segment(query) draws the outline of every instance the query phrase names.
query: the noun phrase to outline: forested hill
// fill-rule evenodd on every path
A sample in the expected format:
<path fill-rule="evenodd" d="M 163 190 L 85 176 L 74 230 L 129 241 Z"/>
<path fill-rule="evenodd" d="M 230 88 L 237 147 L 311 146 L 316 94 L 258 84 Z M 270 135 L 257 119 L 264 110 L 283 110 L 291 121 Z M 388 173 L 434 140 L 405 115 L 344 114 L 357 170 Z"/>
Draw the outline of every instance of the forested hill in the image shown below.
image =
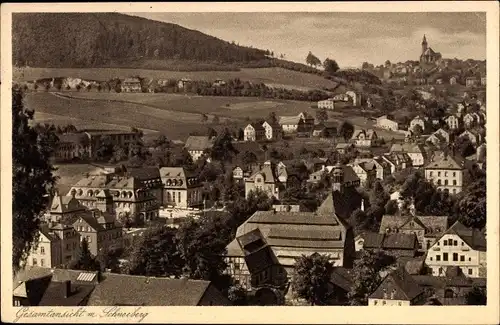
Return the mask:
<path fill-rule="evenodd" d="M 14 13 L 13 18 L 13 62 L 16 66 L 47 67 L 97 67 L 118 65 L 132 67 L 139 66 L 141 62 L 148 61 L 181 60 L 195 60 L 201 62 L 216 62 L 221 64 L 244 63 L 259 61 L 266 59 L 266 51 L 236 45 L 194 30 L 187 29 L 175 24 L 160 22 L 138 17 L 115 13 Z"/>

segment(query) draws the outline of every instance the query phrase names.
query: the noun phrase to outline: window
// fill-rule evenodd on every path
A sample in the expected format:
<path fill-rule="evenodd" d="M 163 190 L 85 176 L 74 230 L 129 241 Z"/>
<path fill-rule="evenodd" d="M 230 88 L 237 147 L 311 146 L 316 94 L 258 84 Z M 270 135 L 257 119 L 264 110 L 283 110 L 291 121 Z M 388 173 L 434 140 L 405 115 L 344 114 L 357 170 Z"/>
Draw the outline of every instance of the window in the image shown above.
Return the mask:
<path fill-rule="evenodd" d="M 438 177 L 442 176 L 441 175 L 441 172 L 438 172 Z"/>
<path fill-rule="evenodd" d="M 457 185 L 457 181 L 455 180 L 453 180 L 453 185 L 457 186 L 455 185 Z"/>
<path fill-rule="evenodd" d="M 440 242 L 438 240 L 436 243 L 437 246 L 440 246 Z M 435 230 L 438 232 L 439 232 L 439 230 Z"/>
<path fill-rule="evenodd" d="M 433 171 L 430 171 L 429 176 L 432 177 L 433 175 Z"/>
<path fill-rule="evenodd" d="M 448 245 L 451 246 L 453 245 L 453 241 L 450 237 L 450 239 L 448 239 Z"/>
<path fill-rule="evenodd" d="M 181 192 L 178 192 L 178 201 L 180 204 L 181 200 Z"/>
<path fill-rule="evenodd" d="M 448 185 L 448 181 L 446 178 L 444 181 L 444 185 Z"/>
<path fill-rule="evenodd" d="M 90 236 L 86 236 L 86 239 L 89 244 L 90 242 L 91 244 L 92 240 Z"/>
<path fill-rule="evenodd" d="M 176 200 L 176 192 L 172 192 L 172 200 L 175 204 Z"/>
<path fill-rule="evenodd" d="M 433 259 L 434 258 L 430 257 L 430 261 L 433 261 Z"/>
<path fill-rule="evenodd" d="M 443 246 L 447 246 L 447 242 L 448 243 L 445 239 L 443 242 Z"/>
<path fill-rule="evenodd" d="M 458 261 L 458 253 L 453 253 L 453 261 Z"/>
<path fill-rule="evenodd" d="M 43 255 L 45 254 L 45 247 L 40 247 L 40 254 Z"/>
<path fill-rule="evenodd" d="M 471 261 L 471 257 L 469 257 L 468 259 L 469 263 Z"/>
<path fill-rule="evenodd" d="M 384 299 L 382 302 L 382 305 L 386 305 L 386 301 Z"/>
<path fill-rule="evenodd" d="M 468 274 L 471 275 L 473 274 L 473 272 L 472 268 L 469 268 L 468 270 Z"/>
<path fill-rule="evenodd" d="M 441 260 L 441 256 L 440 255 L 436 255 L 436 261 L 440 261 Z"/>
<path fill-rule="evenodd" d="M 462 240 L 461 245 L 462 246 L 464 246 L 464 242 Z"/>
<path fill-rule="evenodd" d="M 458 242 L 459 241 L 455 240 L 454 239 L 453 246 L 458 246 Z"/>
<path fill-rule="evenodd" d="M 374 305 L 377 305 L 378 301 L 376 300 L 374 300 Z M 17 303 L 17 300 L 16 301 Z"/>
<path fill-rule="evenodd" d="M 448 172 L 445 172 L 445 177 L 449 176 L 448 175 Z"/>
<path fill-rule="evenodd" d="M 44 265 L 44 259 L 40 259 L 42 260 L 40 261 L 41 263 L 42 268 Z"/>
<path fill-rule="evenodd" d="M 35 267 L 38 263 L 37 262 L 37 259 L 35 258 L 32 259 L 32 263 Z"/>
<path fill-rule="evenodd" d="M 402 302 L 398 302 L 398 305 L 401 306 L 402 306 Z"/>
<path fill-rule="evenodd" d="M 460 261 L 463 262 L 465 261 L 465 256 L 463 255 L 460 256 Z"/>
<path fill-rule="evenodd" d="M 456 177 L 456 172 L 453 172 L 453 177 Z"/>
<path fill-rule="evenodd" d="M 443 261 L 448 261 L 448 253 L 443 253 Z"/>
<path fill-rule="evenodd" d="M 16 307 L 20 307 L 21 305 L 20 300 L 16 299 L 15 298 L 14 305 Z"/>

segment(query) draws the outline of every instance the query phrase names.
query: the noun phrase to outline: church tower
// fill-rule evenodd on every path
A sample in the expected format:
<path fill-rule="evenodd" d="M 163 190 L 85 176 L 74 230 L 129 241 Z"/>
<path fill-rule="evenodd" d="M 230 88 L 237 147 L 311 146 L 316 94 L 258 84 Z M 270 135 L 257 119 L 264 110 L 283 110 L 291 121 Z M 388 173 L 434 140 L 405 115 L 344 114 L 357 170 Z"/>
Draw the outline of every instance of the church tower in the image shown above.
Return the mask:
<path fill-rule="evenodd" d="M 427 50 L 428 46 L 428 45 L 425 34 L 424 34 L 422 42 L 422 53 L 423 55 L 426 50 Z"/>

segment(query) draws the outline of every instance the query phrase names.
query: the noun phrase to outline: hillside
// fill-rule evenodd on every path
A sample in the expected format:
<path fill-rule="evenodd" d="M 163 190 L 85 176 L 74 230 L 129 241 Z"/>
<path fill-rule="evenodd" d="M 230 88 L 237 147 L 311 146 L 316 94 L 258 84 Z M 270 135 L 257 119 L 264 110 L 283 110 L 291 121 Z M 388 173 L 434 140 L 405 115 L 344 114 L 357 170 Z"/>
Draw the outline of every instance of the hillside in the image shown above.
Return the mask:
<path fill-rule="evenodd" d="M 266 51 L 257 49 L 239 46 L 208 35 L 173 24 L 155 21 L 133 16 L 115 13 L 14 13 L 13 18 L 13 61 L 16 66 L 49 67 L 85 67 L 118 66 L 139 67 L 149 60 L 192 60 L 225 64 L 266 60 Z"/>

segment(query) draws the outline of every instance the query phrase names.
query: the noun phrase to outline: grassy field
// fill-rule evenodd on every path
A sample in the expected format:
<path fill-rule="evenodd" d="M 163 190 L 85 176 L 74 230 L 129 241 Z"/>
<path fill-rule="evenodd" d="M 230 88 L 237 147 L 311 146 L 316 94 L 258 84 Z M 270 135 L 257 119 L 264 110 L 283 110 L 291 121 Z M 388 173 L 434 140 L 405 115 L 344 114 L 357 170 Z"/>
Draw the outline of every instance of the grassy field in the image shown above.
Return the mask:
<path fill-rule="evenodd" d="M 83 176 L 84 173 L 89 172 L 95 169 L 96 167 L 89 164 L 57 164 L 54 166 L 58 169 L 54 173 L 54 175 L 59 177 L 57 181 L 56 187 L 58 190 L 60 195 L 66 195 L 69 191 L 72 185 L 79 181 Z"/>
<path fill-rule="evenodd" d="M 13 81 L 31 81 L 37 79 L 57 77 L 70 77 L 101 81 L 105 81 L 114 78 L 124 78 L 137 75 L 155 79 L 174 79 L 189 78 L 195 80 L 202 80 L 213 81 L 216 79 L 231 79 L 238 78 L 243 81 L 250 81 L 256 83 L 274 84 L 288 86 L 296 86 L 303 89 L 319 89 L 325 87 L 329 88 L 334 87 L 336 83 L 317 75 L 305 73 L 279 68 L 271 68 L 241 69 L 241 71 L 207 71 L 185 72 L 157 70 L 110 68 L 66 69 L 44 68 L 15 68 L 13 74 Z"/>
<path fill-rule="evenodd" d="M 40 92 L 36 93 L 27 93 L 25 99 L 27 107 L 36 110 L 35 121 L 43 123 L 51 123 L 58 125 L 74 124 L 78 128 L 99 128 L 128 130 L 132 127 L 143 129 L 146 134 L 153 135 L 157 132 L 163 133 L 171 139 L 185 140 L 192 131 L 203 131 L 201 120 L 202 114 L 207 114 L 210 120 L 214 114 L 220 117 L 221 122 L 241 127 L 246 124 L 246 119 L 266 118 L 272 110 L 278 115 L 295 115 L 302 111 L 306 111 L 314 115 L 316 110 L 307 102 L 276 100 L 269 100 L 251 97 L 225 97 L 189 96 L 176 94 L 114 93 L 83 92 L 79 93 L 53 93 Z M 359 115 L 355 110 L 351 114 L 347 109 L 340 112 L 330 112 L 330 119 L 341 123 L 346 118 L 358 128 L 372 127 L 374 123 Z M 378 129 L 379 136 L 387 138 L 399 138 L 401 134 Z"/>

